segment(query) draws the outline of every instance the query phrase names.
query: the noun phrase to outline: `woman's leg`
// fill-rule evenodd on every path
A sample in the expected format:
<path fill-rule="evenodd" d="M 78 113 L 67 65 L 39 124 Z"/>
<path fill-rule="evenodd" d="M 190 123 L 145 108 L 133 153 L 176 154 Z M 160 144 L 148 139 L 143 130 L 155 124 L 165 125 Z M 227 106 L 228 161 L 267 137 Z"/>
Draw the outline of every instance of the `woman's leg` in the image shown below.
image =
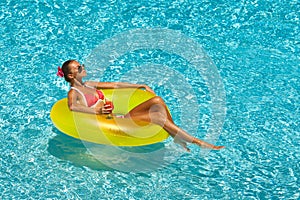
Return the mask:
<path fill-rule="evenodd" d="M 140 104 L 131 110 L 124 116 L 127 117 L 134 117 L 138 116 L 155 112 L 163 112 L 167 117 L 170 121 L 174 123 L 172 118 L 169 112 L 165 103 L 161 97 L 157 96 L 154 97 Z"/>
<path fill-rule="evenodd" d="M 186 150 L 190 150 L 186 147 L 186 142 L 193 143 L 206 148 L 209 148 L 217 150 L 223 148 L 223 146 L 217 146 L 207 143 L 192 136 L 174 124 L 174 123 L 170 115 L 164 102 L 160 97 L 157 96 L 139 105 L 133 109 L 127 114 L 124 116 L 127 118 L 131 118 L 134 120 L 138 120 L 145 121 L 157 124 L 161 126 L 174 138 L 174 142 L 178 143 L 183 146 Z"/>
<path fill-rule="evenodd" d="M 181 143 L 181 141 L 184 141 L 195 144 L 204 148 L 207 148 L 217 150 L 224 148 L 224 146 L 216 146 L 208 143 L 192 136 L 188 134 L 188 133 L 169 121 L 167 120 L 163 126 L 164 128 L 168 133 L 174 137 L 174 141 L 176 142 L 176 139 L 178 143 L 185 147 L 184 144 Z"/>

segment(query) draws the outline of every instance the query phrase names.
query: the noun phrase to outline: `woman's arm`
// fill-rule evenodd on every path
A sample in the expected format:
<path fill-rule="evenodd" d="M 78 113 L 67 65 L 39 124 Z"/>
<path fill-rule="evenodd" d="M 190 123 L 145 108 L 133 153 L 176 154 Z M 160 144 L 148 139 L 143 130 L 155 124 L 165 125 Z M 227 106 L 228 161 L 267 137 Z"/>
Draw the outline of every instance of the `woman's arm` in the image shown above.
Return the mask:
<path fill-rule="evenodd" d="M 143 84 L 135 84 L 123 82 L 98 82 L 88 81 L 84 84 L 97 88 L 102 89 L 107 89 L 124 88 L 139 88 L 139 89 L 143 88 L 148 91 L 154 94 L 156 93 L 148 86 Z"/>

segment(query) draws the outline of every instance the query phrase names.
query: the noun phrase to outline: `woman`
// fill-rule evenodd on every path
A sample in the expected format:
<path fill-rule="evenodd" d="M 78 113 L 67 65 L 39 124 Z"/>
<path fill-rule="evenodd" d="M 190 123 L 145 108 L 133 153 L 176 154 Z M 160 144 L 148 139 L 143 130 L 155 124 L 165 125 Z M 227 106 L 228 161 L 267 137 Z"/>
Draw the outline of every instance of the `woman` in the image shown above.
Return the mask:
<path fill-rule="evenodd" d="M 100 89 L 119 88 L 143 88 L 148 91 L 154 93 L 152 89 L 146 85 L 133 84 L 118 82 L 95 82 L 89 81 L 83 82 L 81 79 L 87 75 L 85 67 L 75 60 L 68 60 L 63 64 L 62 68 L 58 67 L 58 71 L 57 75 L 65 78 L 66 81 L 70 83 L 71 87 L 70 91 L 68 93 L 68 105 L 70 110 L 95 114 L 108 114 L 112 112 L 113 108 L 113 104 L 105 98 Z M 187 147 L 186 142 L 195 144 L 202 147 L 217 150 L 224 148 L 224 146 L 216 146 L 205 142 L 192 136 L 174 124 L 172 119 L 162 98 L 156 96 L 136 106 L 121 118 L 130 118 L 133 120 L 145 121 L 160 125 L 162 127 L 174 138 L 174 141 L 184 147 L 187 151 L 191 151 Z"/>

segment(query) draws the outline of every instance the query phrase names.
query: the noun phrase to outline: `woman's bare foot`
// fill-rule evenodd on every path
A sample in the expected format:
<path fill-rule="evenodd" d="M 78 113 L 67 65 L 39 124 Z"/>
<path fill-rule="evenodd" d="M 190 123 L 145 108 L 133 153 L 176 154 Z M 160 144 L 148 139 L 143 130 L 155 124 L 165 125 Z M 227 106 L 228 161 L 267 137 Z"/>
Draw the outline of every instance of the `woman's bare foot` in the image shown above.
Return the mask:
<path fill-rule="evenodd" d="M 174 143 L 176 143 L 180 145 L 188 152 L 190 152 L 190 150 L 187 146 L 187 143 L 178 138 L 175 138 L 174 141 Z"/>
<path fill-rule="evenodd" d="M 196 144 L 197 145 L 203 147 L 201 148 L 206 148 L 215 150 L 219 150 L 223 148 L 225 148 L 225 146 L 216 146 L 203 141 L 196 138 L 195 137 L 192 143 Z"/>

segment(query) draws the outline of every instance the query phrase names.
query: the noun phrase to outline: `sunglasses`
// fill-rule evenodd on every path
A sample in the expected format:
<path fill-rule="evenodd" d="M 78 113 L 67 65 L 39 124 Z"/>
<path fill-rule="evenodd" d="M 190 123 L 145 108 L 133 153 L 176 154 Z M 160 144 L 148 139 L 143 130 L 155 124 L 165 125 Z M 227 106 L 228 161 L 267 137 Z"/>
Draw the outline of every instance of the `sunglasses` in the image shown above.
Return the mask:
<path fill-rule="evenodd" d="M 85 67 L 83 63 L 82 65 L 79 65 L 78 68 L 78 73 L 81 73 L 82 72 L 82 68 Z"/>

